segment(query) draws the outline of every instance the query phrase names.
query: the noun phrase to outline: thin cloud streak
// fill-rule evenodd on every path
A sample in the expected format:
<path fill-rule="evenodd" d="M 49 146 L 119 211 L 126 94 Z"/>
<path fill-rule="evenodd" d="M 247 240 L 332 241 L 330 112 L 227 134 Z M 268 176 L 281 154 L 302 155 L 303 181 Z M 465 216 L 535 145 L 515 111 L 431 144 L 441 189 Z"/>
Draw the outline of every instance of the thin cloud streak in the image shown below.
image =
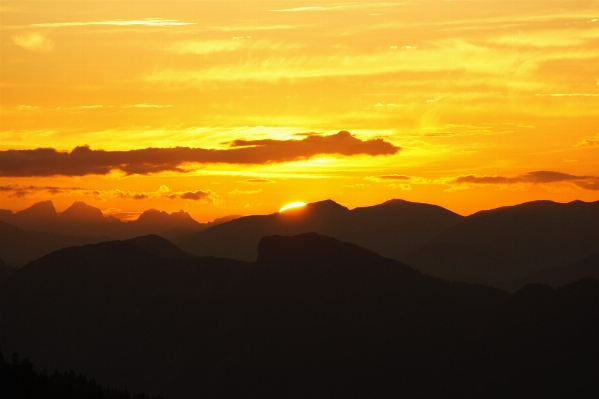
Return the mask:
<path fill-rule="evenodd" d="M 99 25 L 122 26 L 146 26 L 153 27 L 176 26 L 194 25 L 198 23 L 158 18 L 144 18 L 146 19 L 132 20 L 124 20 L 120 19 L 101 21 L 77 22 L 68 22 L 48 23 L 32 24 L 32 26 L 39 27 L 67 27 L 88 26 Z"/>
<path fill-rule="evenodd" d="M 459 184 L 492 185 L 509 185 L 525 183 L 530 184 L 546 184 L 568 182 L 587 190 L 599 190 L 599 176 L 579 176 L 553 171 L 534 171 L 522 175 L 512 176 L 488 175 L 484 176 L 470 175 L 460 176 L 451 181 L 452 183 Z"/>

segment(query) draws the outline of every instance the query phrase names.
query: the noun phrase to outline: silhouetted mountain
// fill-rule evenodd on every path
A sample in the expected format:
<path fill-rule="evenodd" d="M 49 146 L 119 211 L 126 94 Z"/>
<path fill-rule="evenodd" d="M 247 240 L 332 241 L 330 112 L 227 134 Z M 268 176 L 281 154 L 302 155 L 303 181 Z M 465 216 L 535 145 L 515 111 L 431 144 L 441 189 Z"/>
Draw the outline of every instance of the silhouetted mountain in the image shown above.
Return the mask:
<path fill-rule="evenodd" d="M 170 228 L 176 227 L 189 228 L 196 228 L 200 226 L 200 223 L 192 219 L 190 215 L 182 210 L 169 214 L 163 211 L 159 211 L 155 209 L 151 209 L 142 213 L 137 220 L 130 222 L 138 226 L 144 226 L 161 225 Z"/>
<path fill-rule="evenodd" d="M 359 245 L 391 258 L 398 260 L 415 247 L 461 221 L 463 217 L 438 206 L 416 203 L 400 200 L 392 200 L 376 206 L 358 208 L 350 210 L 330 200 L 326 200 L 280 213 L 239 218 L 202 231 L 192 236 L 174 241 L 181 247 L 191 253 L 203 256 L 217 256 L 249 261 L 255 260 L 257 255 L 256 248 L 262 237 L 272 235 L 292 235 L 313 232 L 333 237 Z"/>
<path fill-rule="evenodd" d="M 532 273 L 548 268 L 555 267 L 580 260 L 599 251 L 599 202 L 586 203 L 579 201 L 564 204 L 547 201 L 536 201 L 519 205 L 480 212 L 466 218 L 463 222 L 447 230 L 404 257 L 405 261 L 412 266 L 429 274 L 452 280 L 474 282 L 504 287 L 509 287 Z"/>
<path fill-rule="evenodd" d="M 65 236 L 52 233 L 43 233 L 31 231 L 25 231 L 7 223 L 0 222 L 0 256 L 10 267 L 20 267 L 28 262 L 62 248 L 78 245 L 101 242 L 106 240 L 106 238 L 98 237 L 76 236 Z"/>
<path fill-rule="evenodd" d="M 61 213 L 58 216 L 61 221 L 82 222 L 86 223 L 103 222 L 104 220 L 104 216 L 100 209 L 90 206 L 80 201 L 75 201 L 71 206 Z"/>
<path fill-rule="evenodd" d="M 58 216 L 51 200 L 47 200 L 40 202 L 36 203 L 30 207 L 16 213 L 16 215 L 19 219 L 36 221 L 43 220 L 55 220 Z"/>
<path fill-rule="evenodd" d="M 48 369 L 70 368 L 97 378 L 98 383 L 174 398 L 217 397 L 409 397 L 578 397 L 599 387 L 599 340 L 599 282 L 589 279 L 555 290 L 545 286 L 528 286 L 513 295 L 489 287 L 447 282 L 423 274 L 363 248 L 313 233 L 292 237 L 267 237 L 261 241 L 256 264 L 217 258 L 172 259 L 156 256 L 130 242 L 112 242 L 62 249 L 26 265 L 0 286 L 0 343 L 6 352 L 15 351 Z"/>
<path fill-rule="evenodd" d="M 145 250 L 154 256 L 169 259 L 189 259 L 194 258 L 194 256 L 182 250 L 170 241 L 156 235 L 147 235 L 126 240 L 126 242 Z"/>
<path fill-rule="evenodd" d="M 566 265 L 542 270 L 528 276 L 524 279 L 524 283 L 540 283 L 547 284 L 553 287 L 559 287 L 579 280 L 583 278 L 590 278 L 599 279 L 599 253 L 598 253 L 579 261 Z"/>

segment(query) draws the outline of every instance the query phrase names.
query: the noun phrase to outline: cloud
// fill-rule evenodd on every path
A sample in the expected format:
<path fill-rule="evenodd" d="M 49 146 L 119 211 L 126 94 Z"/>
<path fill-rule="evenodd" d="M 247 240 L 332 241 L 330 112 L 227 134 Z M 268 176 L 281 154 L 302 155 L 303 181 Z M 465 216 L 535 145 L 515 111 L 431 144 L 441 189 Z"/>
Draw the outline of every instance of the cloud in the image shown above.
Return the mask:
<path fill-rule="evenodd" d="M 10 150 L 0 151 L 0 176 L 22 177 L 29 176 L 82 176 L 91 174 L 104 175 L 114 171 L 119 171 L 129 175 L 137 174 L 144 175 L 166 171 L 187 172 L 198 168 L 191 164 L 267 164 L 306 160 L 319 155 L 340 155 L 344 156 L 365 155 L 375 156 L 396 154 L 402 149 L 382 139 L 361 140 L 345 130 L 338 133 L 326 136 L 308 136 L 300 140 L 235 140 L 225 149 L 210 149 L 185 147 L 163 148 L 152 148 L 124 151 L 93 150 L 86 146 L 77 147 L 70 152 L 63 152 L 50 148 L 41 148 L 25 150 Z"/>
<path fill-rule="evenodd" d="M 146 26 L 153 27 L 176 26 L 195 25 L 195 22 L 188 22 L 176 20 L 157 18 L 144 18 L 146 19 L 132 20 L 125 20 L 121 19 L 100 21 L 76 22 L 43 23 L 39 24 L 34 24 L 31 26 L 42 27 L 70 27 L 81 26 L 100 25 L 123 26 Z"/>
<path fill-rule="evenodd" d="M 142 104 L 138 104 L 127 106 L 123 106 L 123 108 L 170 108 L 174 106 L 168 104 L 166 105 L 152 104 L 140 103 Z"/>
<path fill-rule="evenodd" d="M 58 195 L 69 196 L 89 196 L 101 201 L 112 200 L 140 200 L 164 198 L 201 201 L 213 204 L 215 197 L 214 193 L 209 190 L 186 191 L 178 192 L 172 192 L 167 186 L 163 185 L 156 191 L 140 192 L 116 189 L 110 190 L 98 190 L 86 188 L 76 187 L 39 186 L 27 185 L 10 184 L 0 186 L 0 195 L 12 198 L 20 198 L 36 196 Z"/>
<path fill-rule="evenodd" d="M 40 34 L 36 33 L 30 33 L 22 35 L 14 36 L 12 38 L 14 43 L 23 48 L 30 51 L 38 52 L 43 53 L 47 53 L 53 50 L 54 46 L 53 42 L 48 39 L 44 36 Z"/>
<path fill-rule="evenodd" d="M 245 46 L 245 43 L 241 40 L 191 40 L 187 41 L 175 42 L 166 48 L 169 51 L 178 54 L 207 54 L 223 52 L 232 52 Z"/>
<path fill-rule="evenodd" d="M 547 96 L 554 97 L 599 97 L 599 93 L 554 93 L 550 94 L 535 94 L 535 96 L 543 97 Z"/>
<path fill-rule="evenodd" d="M 18 198 L 29 197 L 39 193 L 54 195 L 63 194 L 70 194 L 74 192 L 83 192 L 87 189 L 76 187 L 41 186 L 11 184 L 0 186 L 0 194 L 8 196 L 10 198 L 14 197 Z"/>
<path fill-rule="evenodd" d="M 585 139 L 579 142 L 574 146 L 578 147 L 594 147 L 599 146 L 599 133 L 596 138 L 591 138 Z"/>
<path fill-rule="evenodd" d="M 379 176 L 380 179 L 385 180 L 410 180 L 411 178 L 411 177 L 403 175 L 391 174 L 389 175 L 383 175 Z"/>
<path fill-rule="evenodd" d="M 326 11 L 344 9 L 350 9 L 370 7 L 378 7 L 399 6 L 407 3 L 372 3 L 370 4 L 353 4 L 347 5 L 325 6 L 310 6 L 290 8 L 285 9 L 269 10 L 267 11 L 274 12 L 292 12 L 315 11 Z"/>
<path fill-rule="evenodd" d="M 228 194 L 233 195 L 249 195 L 261 193 L 263 191 L 260 187 L 260 189 L 252 190 L 242 190 L 236 189 L 232 191 L 228 192 Z"/>
<path fill-rule="evenodd" d="M 243 182 L 247 183 L 275 183 L 275 181 L 274 180 L 259 178 L 256 178 L 252 179 L 248 179 Z"/>
<path fill-rule="evenodd" d="M 190 191 L 180 192 L 175 194 L 167 195 L 170 199 L 177 198 L 187 200 L 199 201 L 203 201 L 211 203 L 214 201 L 213 193 L 209 190 L 204 191 L 200 190 L 195 191 Z"/>
<path fill-rule="evenodd" d="M 599 176 L 580 176 L 551 171 L 535 171 L 524 174 L 515 176 L 488 175 L 484 176 L 470 175 L 460 176 L 449 181 L 450 183 L 459 184 L 492 185 L 532 184 L 546 184 L 568 182 L 573 184 L 581 188 L 589 190 L 599 190 Z"/>
<path fill-rule="evenodd" d="M 252 50 L 285 51 L 297 50 L 306 46 L 301 43 L 277 42 L 273 42 L 269 40 L 249 40 L 252 36 L 236 36 L 231 39 L 225 40 L 196 40 L 178 41 L 164 48 L 166 51 L 177 54 L 194 54 L 201 55 L 217 53 L 232 52 L 244 48 Z"/>
<path fill-rule="evenodd" d="M 344 5 L 340 5 L 338 6 L 330 6 L 328 7 L 316 6 L 300 7 L 284 9 L 274 10 L 269 10 L 267 11 L 274 12 L 291 12 L 312 11 L 326 11 L 339 9 L 350 8 L 354 8 L 357 6 L 355 5 L 350 5 L 342 6 Z"/>

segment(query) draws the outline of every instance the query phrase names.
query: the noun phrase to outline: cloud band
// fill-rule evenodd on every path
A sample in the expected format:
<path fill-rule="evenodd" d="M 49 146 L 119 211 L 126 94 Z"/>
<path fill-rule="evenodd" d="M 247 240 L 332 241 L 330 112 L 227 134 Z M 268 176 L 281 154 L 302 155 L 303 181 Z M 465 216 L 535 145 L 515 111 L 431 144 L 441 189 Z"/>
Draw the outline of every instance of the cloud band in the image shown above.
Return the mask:
<path fill-rule="evenodd" d="M 345 156 L 364 155 L 395 155 L 401 148 L 381 139 L 361 140 L 344 130 L 336 134 L 325 136 L 311 135 L 301 140 L 234 140 L 227 149 L 210 149 L 183 147 L 167 148 L 152 148 L 124 151 L 93 150 L 86 146 L 77 147 L 70 152 L 63 152 L 48 148 L 42 148 L 27 150 L 12 150 L 0 151 L 0 176 L 13 177 L 52 176 L 58 175 L 69 176 L 81 176 L 93 174 L 104 175 L 114 171 L 120 171 L 128 175 L 138 174 L 143 175 L 168 171 L 183 172 L 191 172 L 190 164 L 263 164 L 289 162 L 308 159 L 320 155 L 341 155 Z"/>

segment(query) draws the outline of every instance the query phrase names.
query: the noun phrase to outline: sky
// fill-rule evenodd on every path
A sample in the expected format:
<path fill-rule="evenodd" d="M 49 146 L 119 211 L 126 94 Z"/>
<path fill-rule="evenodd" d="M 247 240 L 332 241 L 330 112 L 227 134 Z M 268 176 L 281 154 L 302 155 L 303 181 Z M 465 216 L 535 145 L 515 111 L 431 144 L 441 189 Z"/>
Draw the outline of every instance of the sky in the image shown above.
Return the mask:
<path fill-rule="evenodd" d="M 50 198 L 59 212 L 81 200 L 121 219 L 132 219 L 150 207 L 170 212 L 184 210 L 203 223 L 227 215 L 269 214 L 291 202 L 331 199 L 349 208 L 373 205 L 394 198 L 437 204 L 465 216 L 479 210 L 543 199 L 561 202 L 599 200 L 599 3 L 595 1 L 336 1 L 1 1 L 0 6 L 0 208 L 16 211 Z"/>

